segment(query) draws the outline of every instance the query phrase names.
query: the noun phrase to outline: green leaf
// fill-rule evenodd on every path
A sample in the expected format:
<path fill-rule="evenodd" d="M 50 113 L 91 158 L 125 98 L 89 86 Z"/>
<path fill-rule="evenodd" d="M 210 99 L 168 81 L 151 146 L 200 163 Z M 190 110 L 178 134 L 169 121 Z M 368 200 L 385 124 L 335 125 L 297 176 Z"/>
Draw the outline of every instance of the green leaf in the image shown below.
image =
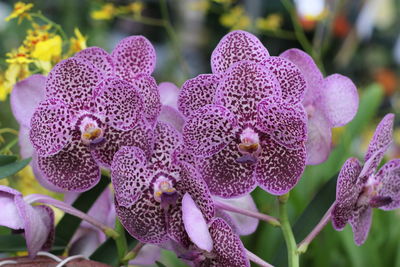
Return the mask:
<path fill-rule="evenodd" d="M 28 165 L 31 160 L 31 158 L 27 158 L 20 161 L 13 162 L 2 166 L 0 166 L 0 179 L 2 179 L 10 176 L 15 174 Z"/>
<path fill-rule="evenodd" d="M 0 166 L 6 165 L 14 162 L 18 159 L 16 156 L 10 155 L 0 155 Z"/>
<path fill-rule="evenodd" d="M 23 236 L 18 234 L 10 234 L 6 235 L 0 235 L 0 252 L 12 252 L 25 251 L 27 250 L 26 246 L 26 242 Z M 65 246 L 54 246 L 54 249 L 58 250 L 62 250 L 65 249 Z"/>
<path fill-rule="evenodd" d="M 162 263 L 157 261 L 155 262 L 158 267 L 167 267 Z"/>
<path fill-rule="evenodd" d="M 56 230 L 56 245 L 64 246 L 65 247 L 70 241 L 75 232 L 78 228 L 81 222 L 80 218 L 67 214 L 65 214 L 57 225 Z M 102 176 L 99 183 L 95 187 L 88 191 L 81 194 L 75 201 L 72 206 L 86 213 L 92 206 L 99 196 L 109 184 L 110 180 L 108 177 Z M 53 253 L 59 254 L 63 252 L 53 249 Z"/>

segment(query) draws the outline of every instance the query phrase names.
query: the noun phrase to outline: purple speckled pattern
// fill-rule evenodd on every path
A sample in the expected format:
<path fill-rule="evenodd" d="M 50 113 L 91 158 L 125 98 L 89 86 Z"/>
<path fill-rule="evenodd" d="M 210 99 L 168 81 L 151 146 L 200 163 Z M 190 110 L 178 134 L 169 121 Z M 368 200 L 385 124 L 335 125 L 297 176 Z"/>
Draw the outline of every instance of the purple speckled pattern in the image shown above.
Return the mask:
<path fill-rule="evenodd" d="M 114 64 L 112 60 L 112 58 L 104 49 L 97 47 L 89 47 L 77 53 L 74 57 L 76 58 L 80 58 L 88 61 L 98 68 L 102 71 L 104 76 L 108 78 L 108 77 L 112 78 L 115 74 L 114 68 Z"/>
<path fill-rule="evenodd" d="M 243 60 L 247 60 L 257 62 L 261 62 L 268 58 L 269 54 L 267 50 L 259 40 L 253 35 L 245 31 L 237 30 L 229 33 L 222 38 L 217 46 L 214 50 L 211 56 L 211 64 L 212 72 L 215 74 L 223 73 L 231 66 L 235 63 Z"/>
<path fill-rule="evenodd" d="M 234 113 L 238 118 L 240 125 L 245 125 L 247 124 L 254 125 L 257 117 L 257 104 L 263 99 L 270 96 L 275 96 L 280 97 L 282 92 L 278 81 L 272 72 L 261 65 L 250 61 L 240 61 L 234 65 L 225 73 L 224 77 L 218 86 L 215 97 L 215 104 L 224 106 Z"/>
<path fill-rule="evenodd" d="M 215 92 L 217 88 L 220 79 L 220 75 L 210 74 L 201 74 L 194 78 L 188 80 L 183 84 L 179 94 L 178 103 L 178 107 L 182 114 L 188 117 L 194 113 L 198 109 L 204 106 L 209 104 L 213 104 Z"/>
<path fill-rule="evenodd" d="M 284 194 L 294 187 L 304 171 L 306 157 L 307 123 L 307 114 L 302 104 L 307 86 L 307 82 L 300 67 L 288 59 L 277 57 L 270 57 L 267 50 L 255 36 L 243 31 L 233 31 L 222 38 L 212 55 L 211 62 L 214 75 L 208 74 L 200 75 L 186 82 L 183 86 L 178 102 L 180 110 L 187 118 L 182 131 L 186 150 L 195 156 L 194 162 L 214 195 L 226 198 L 238 197 L 249 193 L 258 185 L 272 194 Z"/>
<path fill-rule="evenodd" d="M 306 112 L 301 104 L 297 104 L 293 105 L 283 101 L 277 97 L 268 97 L 259 102 L 258 107 L 258 112 L 257 125 L 263 132 L 267 133 L 277 142 L 289 148 L 296 148 L 304 144 L 307 138 L 307 129 Z"/>
<path fill-rule="evenodd" d="M 38 165 L 39 172 L 48 183 L 61 190 L 80 192 L 90 189 L 98 182 L 100 173 L 99 167 L 110 168 L 114 154 L 122 146 L 136 146 L 143 150 L 147 157 L 151 155 L 153 138 L 154 122 L 160 111 L 161 106 L 158 88 L 154 78 L 150 76 L 155 66 L 155 50 L 148 40 L 142 36 L 132 36 L 124 39 L 117 45 L 111 55 L 99 47 L 90 47 L 77 53 L 74 57 L 62 61 L 53 68 L 46 79 L 45 86 L 45 98 L 38 106 L 30 119 L 30 140 L 38 156 Z M 19 102 L 13 101 L 17 107 Z"/>
<path fill-rule="evenodd" d="M 342 230 L 347 223 L 351 224 L 354 235 L 354 240 L 357 245 L 363 244 L 367 238 L 371 224 L 372 212 L 372 208 L 379 208 L 383 210 L 390 210 L 400 207 L 400 160 L 396 159 L 392 160 L 387 163 L 376 173 L 377 168 L 381 161 L 385 152 L 392 141 L 392 131 L 394 118 L 394 114 L 387 114 L 378 125 L 368 148 L 365 158 L 366 161 L 362 167 L 358 159 L 352 158 L 348 159 L 344 165 L 339 175 L 337 186 L 336 200 L 331 214 L 333 226 L 337 230 Z"/>
<path fill-rule="evenodd" d="M 336 196 L 336 202 L 332 211 L 332 221 L 333 225 L 336 230 L 342 230 L 345 226 L 351 217 L 359 195 L 363 187 L 357 184 L 358 178 L 362 168 L 361 164 L 358 159 L 354 158 L 349 158 L 344 164 L 339 174 L 337 183 Z"/>
<path fill-rule="evenodd" d="M 37 153 L 41 156 L 48 156 L 56 154 L 70 142 L 72 134 L 72 129 L 71 125 L 72 115 L 70 111 L 70 107 L 63 101 L 55 98 L 50 98 L 41 102 L 32 116 L 30 128 L 30 139 Z"/>
<path fill-rule="evenodd" d="M 158 122 L 155 131 L 154 146 L 151 156 L 147 159 L 143 151 L 136 147 L 122 147 L 115 155 L 111 168 L 112 181 L 116 194 L 116 211 L 123 225 L 133 237 L 143 242 L 159 244 L 170 238 L 186 248 L 190 245 L 190 239 L 185 231 L 182 219 L 181 204 L 183 195 L 187 192 L 192 195 L 194 200 L 204 214 L 207 221 L 211 219 L 215 213 L 211 196 L 207 186 L 200 176 L 196 168 L 182 161 L 176 162 L 173 157 L 175 149 L 182 147 L 182 137 L 178 131 L 166 123 Z M 156 195 L 158 189 L 159 178 L 169 182 L 177 196 L 175 203 L 167 206 L 162 206 L 162 198 L 157 200 Z"/>
<path fill-rule="evenodd" d="M 150 42 L 146 38 L 142 36 L 131 36 L 125 38 L 119 42 L 112 52 L 111 54 L 115 67 L 115 71 L 118 76 L 128 81 L 133 78 L 136 74 L 140 73 L 151 74 L 154 70 L 156 62 L 156 54 L 154 48 Z"/>
<path fill-rule="evenodd" d="M 194 116 L 188 120 L 183 129 L 184 138 L 187 148 L 195 155 L 205 157 L 210 156 L 222 150 L 230 142 L 235 138 L 234 131 L 237 125 L 236 117 L 225 107 L 217 105 L 207 105 L 197 110 Z"/>
<path fill-rule="evenodd" d="M 232 229 L 223 219 L 219 218 L 214 218 L 210 224 L 209 229 L 214 245 L 212 252 L 215 254 L 215 258 L 210 261 L 211 266 L 220 266 L 243 267 L 250 267 L 250 262 L 246 255 L 245 249 L 239 237 Z"/>
<path fill-rule="evenodd" d="M 302 101 L 304 97 L 306 87 L 306 83 L 305 79 L 300 70 L 295 64 L 288 60 L 282 57 L 270 56 L 260 64 L 271 70 L 277 78 L 280 84 L 282 91 L 282 98 L 286 101 L 290 103 L 298 103 Z"/>

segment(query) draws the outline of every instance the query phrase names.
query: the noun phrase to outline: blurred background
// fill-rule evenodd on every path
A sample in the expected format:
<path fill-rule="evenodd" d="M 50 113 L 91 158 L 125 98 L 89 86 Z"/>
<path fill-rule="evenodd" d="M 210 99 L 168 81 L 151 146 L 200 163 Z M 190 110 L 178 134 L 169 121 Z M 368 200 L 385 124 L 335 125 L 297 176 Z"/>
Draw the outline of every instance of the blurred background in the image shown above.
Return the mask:
<path fill-rule="evenodd" d="M 28 9 L 32 16 L 20 13 L 14 18 L 9 16 L 13 12 L 16 1 L 0 0 L 0 154 L 18 154 L 17 135 L 18 125 L 12 115 L 9 103 L 9 94 L 15 82 L 34 73 L 46 73 L 59 61 L 88 46 L 98 46 L 110 51 L 120 39 L 130 35 L 143 35 L 151 41 L 157 51 L 157 65 L 154 75 L 157 82 L 170 81 L 180 87 L 184 81 L 202 73 L 210 73 L 210 55 L 220 39 L 230 30 L 239 29 L 250 31 L 258 36 L 271 54 L 275 56 L 289 48 L 297 47 L 311 54 L 325 76 L 336 73 L 350 77 L 357 86 L 360 96 L 360 107 L 356 118 L 345 127 L 334 129 L 333 136 L 334 149 L 326 162 L 317 166 L 308 166 L 298 186 L 292 191 L 290 201 L 290 215 L 296 238 L 299 243 L 319 220 L 334 200 L 337 174 L 344 161 L 350 156 L 362 157 L 378 122 L 387 112 L 394 112 L 398 117 L 400 110 L 399 70 L 400 58 L 400 0 L 285 0 L 280 1 L 256 0 L 183 0 L 153 1 L 47 0 L 27 1 L 21 6 Z M 359 247 L 354 244 L 350 227 L 346 227 L 343 232 L 336 232 L 329 224 L 310 246 L 306 254 L 301 256 L 301 266 L 400 266 L 400 211 L 385 212 L 375 209 L 371 233 L 365 244 Z M 256 233 L 243 238 L 246 247 L 267 261 L 277 266 L 287 266 L 286 250 L 280 230 L 261 222 Z M 15 186 L 25 194 L 36 192 L 52 194 L 36 184 L 29 166 L 14 176 L 0 180 L 0 184 Z M 276 199 L 259 189 L 252 193 L 261 212 L 276 215 Z M 400 157 L 400 129 L 397 117 L 394 143 L 385 159 Z M 164 252 L 162 261 L 168 266 L 183 266 L 170 252 Z"/>

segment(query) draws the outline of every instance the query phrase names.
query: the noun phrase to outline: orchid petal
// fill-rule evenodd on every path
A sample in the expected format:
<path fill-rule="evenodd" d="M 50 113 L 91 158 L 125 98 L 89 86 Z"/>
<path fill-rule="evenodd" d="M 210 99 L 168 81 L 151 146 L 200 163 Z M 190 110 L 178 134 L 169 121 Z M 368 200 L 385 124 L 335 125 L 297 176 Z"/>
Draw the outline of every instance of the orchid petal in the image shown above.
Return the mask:
<path fill-rule="evenodd" d="M 178 98 L 180 93 L 180 89 L 174 84 L 170 82 L 161 82 L 158 86 L 158 92 L 159 90 L 161 104 L 164 106 L 168 106 L 172 107 L 176 109 L 178 108 Z"/>
<path fill-rule="evenodd" d="M 379 187 L 378 192 L 378 196 L 385 197 L 391 197 L 391 204 L 386 205 L 379 208 L 385 210 L 390 210 L 395 209 L 400 207 L 400 159 L 395 159 L 386 163 L 379 171 L 376 175 L 375 178 L 381 183 L 381 187 Z"/>
<path fill-rule="evenodd" d="M 368 206 L 363 206 L 359 208 L 353 213 L 353 216 L 350 221 L 353 231 L 355 244 L 359 246 L 363 244 L 365 241 L 368 235 L 371 225 L 372 213 L 372 209 Z"/>
<path fill-rule="evenodd" d="M 96 67 L 102 71 L 104 76 L 108 78 L 113 77 L 114 75 L 114 65 L 112 61 L 112 57 L 103 49 L 99 47 L 89 47 L 85 49 L 80 51 L 73 56 L 77 58 L 83 59 L 91 63 Z"/>
<path fill-rule="evenodd" d="M 154 48 L 147 38 L 140 36 L 130 36 L 120 41 L 114 49 L 111 54 L 115 67 L 116 74 L 120 77 L 129 81 L 138 73 L 142 73 L 151 74 L 154 70 L 156 62 L 156 54 Z"/>
<path fill-rule="evenodd" d="M 234 131 L 237 124 L 235 116 L 227 109 L 222 106 L 212 105 L 208 105 L 199 109 L 188 119 L 183 128 L 183 136 L 186 147 L 189 150 L 197 156 L 206 157 L 213 155 L 221 150 L 228 145 L 229 142 L 235 138 Z"/>
<path fill-rule="evenodd" d="M 361 171 L 362 166 L 358 159 L 354 158 L 349 158 L 344 164 L 341 170 L 337 181 L 336 196 L 336 201 L 333 209 L 331 214 L 333 227 L 337 230 L 342 230 L 345 226 L 347 222 L 351 219 L 352 215 L 363 185 L 357 183 L 359 175 Z"/>
<path fill-rule="evenodd" d="M 185 228 L 185 229 L 191 240 L 195 245 L 201 249 L 206 251 L 211 252 L 213 245 L 213 241 L 209 232 L 207 223 L 204 218 L 201 212 L 189 194 L 185 193 L 183 197 L 182 204 L 182 216 Z"/>
<path fill-rule="evenodd" d="M 20 125 L 23 126 L 29 127 L 31 118 L 36 108 L 39 104 L 44 98 L 45 92 L 45 87 L 46 77 L 39 74 L 35 74 L 27 78 L 16 83 L 11 93 L 10 99 L 12 111 L 14 116 Z"/>
<path fill-rule="evenodd" d="M 21 193 L 11 188 L 6 186 L 0 185 L 0 204 L 2 211 L 2 216 L 0 216 L 0 225 L 8 227 L 16 230 L 19 229 L 23 229 L 24 223 L 21 218 L 14 200 L 15 196 L 21 195 Z"/>
<path fill-rule="evenodd" d="M 339 74 L 334 74 L 325 78 L 323 84 L 323 88 L 321 91 L 321 97 L 318 103 L 320 104 L 321 108 L 324 112 L 330 122 L 331 127 L 335 127 L 344 126 L 353 119 L 358 109 L 359 99 L 357 89 L 353 82 L 348 78 Z"/>
<path fill-rule="evenodd" d="M 307 165 L 315 165 L 319 164 L 323 162 L 327 159 L 332 148 L 332 140 L 331 128 L 328 120 L 319 112 L 315 111 L 308 115 L 308 121 L 307 126 L 308 132 L 308 136 L 306 144 L 307 156 Z"/>
<path fill-rule="evenodd" d="M 265 135 L 260 138 L 262 150 L 258 158 L 258 161 L 255 167 L 255 171 L 254 175 L 259 186 L 271 194 L 276 195 L 283 195 L 292 189 L 300 179 L 305 167 L 306 153 L 305 146 L 301 146 L 296 149 L 289 149 Z"/>
<path fill-rule="evenodd" d="M 41 156 L 48 156 L 56 154 L 70 142 L 72 133 L 72 125 L 71 127 L 72 114 L 70 113 L 69 106 L 61 100 L 53 98 L 50 98 L 40 103 L 32 117 L 30 128 L 30 139 L 37 153 Z"/>
<path fill-rule="evenodd" d="M 365 156 L 365 161 L 369 160 L 373 154 L 379 151 L 385 152 L 392 141 L 392 135 L 394 119 L 394 114 L 389 113 L 385 116 L 378 125 L 376 129 L 373 137 L 371 141 L 370 142 L 367 152 Z M 379 160 L 378 164 L 381 161 Z"/>
<path fill-rule="evenodd" d="M 277 78 L 279 82 L 282 89 L 282 98 L 287 102 L 294 104 L 302 101 L 304 97 L 306 86 L 306 82 L 304 77 L 299 68 L 293 63 L 287 59 L 280 57 L 274 57 L 270 56 L 260 64 L 272 71 Z"/>
<path fill-rule="evenodd" d="M 206 74 L 202 74 L 192 79 L 187 80 L 183 85 L 179 95 L 178 102 L 178 107 L 181 112 L 187 117 L 191 116 L 195 111 L 202 107 L 213 103 L 216 90 L 221 77 L 220 75 Z"/>
<path fill-rule="evenodd" d="M 257 117 L 257 104 L 263 99 L 270 96 L 274 96 L 281 97 L 281 91 L 279 83 L 274 74 L 268 69 L 261 65 L 254 62 L 246 61 L 241 61 L 232 66 L 225 74 L 217 89 L 215 99 L 215 104 L 224 106 L 237 116 L 241 125 L 254 125 Z"/>
<path fill-rule="evenodd" d="M 227 34 L 222 38 L 217 46 L 214 50 L 211 56 L 211 66 L 213 74 L 223 73 L 231 66 L 235 63 L 243 60 L 247 60 L 257 62 L 261 62 L 268 58 L 269 54 L 267 50 L 259 40 L 256 36 L 244 31 L 236 30 L 238 31 L 233 31 Z"/>

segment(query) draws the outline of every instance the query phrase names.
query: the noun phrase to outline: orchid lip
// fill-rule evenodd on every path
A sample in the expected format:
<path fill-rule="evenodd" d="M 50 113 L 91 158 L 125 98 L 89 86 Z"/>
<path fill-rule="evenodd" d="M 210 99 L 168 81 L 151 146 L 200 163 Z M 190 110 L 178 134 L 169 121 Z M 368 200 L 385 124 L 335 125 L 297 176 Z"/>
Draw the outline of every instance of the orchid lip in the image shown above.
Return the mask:
<path fill-rule="evenodd" d="M 174 178 L 164 173 L 159 173 L 156 177 L 154 182 L 153 183 L 153 194 L 154 198 L 157 202 L 161 203 L 162 207 L 165 208 L 176 203 L 178 197 L 178 193 L 174 187 Z"/>
<path fill-rule="evenodd" d="M 76 128 L 81 134 L 81 139 L 84 144 L 91 146 L 95 146 L 103 142 L 104 140 L 103 135 L 104 137 L 104 131 L 101 127 L 101 123 L 100 119 L 95 116 L 91 114 L 85 114 L 79 118 L 76 124 Z"/>
<path fill-rule="evenodd" d="M 244 129 L 240 136 L 240 141 L 242 142 L 237 145 L 239 152 L 243 155 L 235 160 L 239 163 L 244 163 L 255 164 L 257 161 L 258 156 L 261 152 L 261 148 L 259 139 L 259 135 L 252 129 L 248 127 Z"/>

